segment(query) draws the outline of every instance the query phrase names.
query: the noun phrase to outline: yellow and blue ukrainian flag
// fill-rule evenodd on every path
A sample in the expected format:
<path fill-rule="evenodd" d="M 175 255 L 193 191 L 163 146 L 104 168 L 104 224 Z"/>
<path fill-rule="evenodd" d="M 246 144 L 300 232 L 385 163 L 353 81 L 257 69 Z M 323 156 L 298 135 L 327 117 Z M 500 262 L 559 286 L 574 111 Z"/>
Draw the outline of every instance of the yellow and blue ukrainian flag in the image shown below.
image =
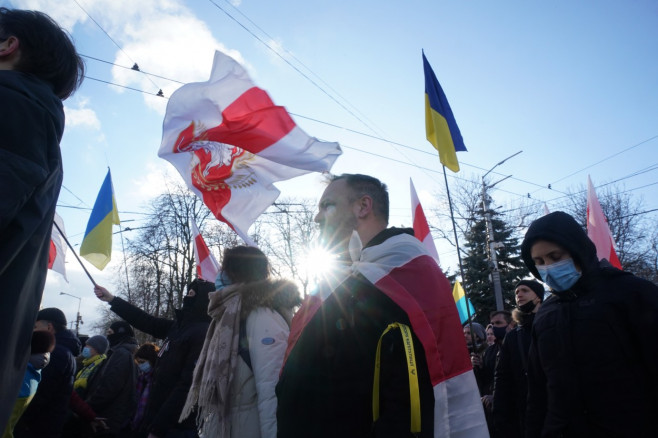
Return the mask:
<path fill-rule="evenodd" d="M 468 302 L 468 309 L 472 317 L 475 313 L 475 310 L 473 306 L 470 301 L 466 298 L 464 290 L 459 281 L 455 281 L 453 289 L 453 297 L 457 307 L 461 323 L 464 324 L 468 319 L 469 314 L 466 307 Z"/>
<path fill-rule="evenodd" d="M 110 170 L 108 169 L 107 175 L 102 185 L 98 196 L 93 208 L 80 249 L 80 255 L 101 270 L 108 264 L 111 258 L 112 240 L 112 224 L 119 225 L 120 222 L 113 189 Z"/>
<path fill-rule="evenodd" d="M 447 99 L 434 73 L 423 52 L 423 61 L 425 81 L 425 110 L 426 134 L 427 140 L 438 150 L 441 163 L 454 172 L 459 172 L 459 165 L 455 151 L 466 151 L 463 139 Z"/>

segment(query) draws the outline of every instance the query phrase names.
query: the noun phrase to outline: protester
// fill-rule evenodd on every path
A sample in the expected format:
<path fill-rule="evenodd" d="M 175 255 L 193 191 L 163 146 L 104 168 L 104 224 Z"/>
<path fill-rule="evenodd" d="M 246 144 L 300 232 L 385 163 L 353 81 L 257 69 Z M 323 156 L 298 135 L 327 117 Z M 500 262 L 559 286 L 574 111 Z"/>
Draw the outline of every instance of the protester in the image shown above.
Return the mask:
<path fill-rule="evenodd" d="M 493 329 L 493 324 L 488 324 L 485 331 L 486 333 L 486 340 L 487 346 L 493 345 L 495 342 L 495 335 Z"/>
<path fill-rule="evenodd" d="M 64 113 L 61 100 L 70 96 L 83 80 L 84 65 L 68 35 L 48 16 L 40 12 L 0 8 L 0 130 L 2 138 L 0 142 L 0 283 L 4 291 L 0 296 L 0 331 L 4 334 L 0 348 L 0 430 L 4 429 L 19 391 L 30 352 L 30 340 L 47 273 L 51 232 L 56 203 L 62 182 L 62 166 L 59 145 L 64 130 Z"/>
<path fill-rule="evenodd" d="M 114 321 L 107 330 L 107 337 L 110 347 L 107 360 L 103 365 L 102 373 L 87 390 L 85 400 L 88 405 L 97 413 L 98 417 L 103 418 L 107 428 L 103 433 L 103 437 L 113 437 L 118 436 L 120 430 L 127 426 L 134 413 L 136 406 L 136 398 L 135 393 L 137 373 L 137 369 L 133 356 L 138 347 L 137 341 L 135 340 L 133 328 L 126 321 Z"/>
<path fill-rule="evenodd" d="M 74 384 L 74 389 L 81 397 L 85 398 L 90 383 L 96 376 L 100 366 L 107 358 L 106 354 L 109 348 L 109 343 L 105 336 L 99 335 L 88 338 L 82 351 L 81 356 L 83 357 L 82 364 L 82 368 L 77 372 Z"/>
<path fill-rule="evenodd" d="M 513 322 L 511 312 L 506 310 L 495 310 L 490 313 L 490 323 L 495 339 L 492 345 L 487 346 L 482 356 L 481 362 L 473 361 L 475 375 L 477 380 L 483 406 L 485 413 L 490 436 L 493 438 L 498 438 L 493 422 L 492 408 L 493 404 L 494 374 L 497 356 L 501 345 L 505 336 L 513 327 Z"/>
<path fill-rule="evenodd" d="M 93 393 L 98 386 L 98 382 L 102 379 L 103 371 L 109 347 L 109 343 L 106 337 L 101 335 L 97 335 L 87 338 L 81 354 L 82 360 L 78 365 L 79 370 L 76 375 L 69 405 L 71 414 L 64 426 L 64 436 L 69 438 L 93 436 L 98 429 L 104 431 L 108 429 L 105 419 L 100 419 L 95 410 L 85 401 L 90 393 Z"/>
<path fill-rule="evenodd" d="M 490 407 L 492 399 L 496 358 L 501 344 L 505 336 L 511 327 L 512 321 L 511 311 L 503 310 L 498 311 L 492 311 L 490 314 L 490 323 L 495 339 L 492 345 L 487 346 L 482 356 L 481 364 L 474 368 L 475 374 L 485 408 L 490 411 Z"/>
<path fill-rule="evenodd" d="M 153 377 L 158 355 L 160 347 L 153 343 L 146 343 L 141 345 L 135 353 L 135 362 L 137 366 L 138 374 L 136 384 L 136 398 L 137 402 L 135 411 L 130 423 L 124 430 L 123 436 L 130 437 L 138 435 L 139 431 L 141 427 L 148 399 L 153 381 Z"/>
<path fill-rule="evenodd" d="M 472 354 L 481 353 L 486 347 L 485 339 L 486 335 L 484 327 L 480 324 L 476 322 L 472 322 L 470 323 L 466 323 L 463 327 L 463 331 L 468 350 Z M 473 337 L 471 334 L 471 326 L 475 334 L 475 345 L 473 342 Z"/>
<path fill-rule="evenodd" d="M 14 427 L 34 396 L 41 380 L 41 370 L 47 366 L 50 360 L 50 352 L 52 352 L 55 346 L 55 338 L 53 334 L 47 331 L 40 330 L 36 330 L 32 332 L 31 349 L 31 354 L 20 390 L 9 420 L 1 438 L 13 438 Z"/>
<path fill-rule="evenodd" d="M 73 387 L 75 368 L 75 358 L 81 351 L 80 342 L 74 334 L 66 328 L 67 323 L 65 315 L 59 308 L 46 308 L 39 311 L 34 329 L 47 331 L 54 335 L 56 343 L 54 349 L 51 353 L 49 365 L 43 369 L 40 383 L 33 399 L 14 428 L 14 435 L 18 438 L 56 438 L 61 436 L 62 428 L 66 419 L 67 410 Z"/>
<path fill-rule="evenodd" d="M 150 315 L 122 299 L 113 295 L 105 287 L 97 286 L 93 290 L 99 299 L 109 303 L 112 311 L 139 330 L 159 339 L 165 339 L 160 351 L 141 427 L 136 434 L 137 437 L 164 438 L 168 437 L 186 438 L 197 437 L 196 415 L 189 416 L 185 421 L 178 423 L 192 380 L 195 364 L 201 351 L 210 320 L 207 311 L 209 302 L 207 294 L 215 289 L 212 283 L 201 280 L 194 280 L 187 286 L 187 294 L 183 299 L 183 307 L 175 312 L 175 319 L 160 318 Z"/>
<path fill-rule="evenodd" d="M 293 308 L 302 303 L 297 287 L 291 281 L 271 279 L 269 262 L 265 254 L 256 247 L 238 246 L 225 250 L 216 291 L 209 294 L 210 302 L 209 311 L 212 321 L 206 337 L 204 347 L 195 370 L 194 380 L 181 419 L 188 416 L 198 401 L 200 418 L 205 419 L 201 429 L 203 436 L 223 438 L 277 438 L 276 414 L 277 404 L 275 389 L 286 348 Z M 228 394 L 228 400 L 215 397 L 214 394 Z"/>
<path fill-rule="evenodd" d="M 469 436 L 482 436 L 487 432 L 477 427 L 484 424 L 475 383 L 471 373 L 459 374 L 462 409 L 452 405 L 451 390 L 446 387 L 439 399 L 446 410 L 440 410 L 442 418 L 435 418 L 434 382 L 429 375 L 449 374 L 437 357 L 444 342 L 450 338 L 452 350 L 448 353 L 450 362 L 461 369 L 471 369 L 465 343 L 453 341 L 462 337 L 459 317 L 452 296 L 452 288 L 436 263 L 409 229 L 387 228 L 389 206 L 386 186 L 376 179 L 365 175 L 343 175 L 334 178 L 323 193 L 316 218 L 325 244 L 345 263 L 352 257 L 354 263 L 329 274 L 319 288 L 302 306 L 293 319 L 287 355 L 276 390 L 278 401 L 277 422 L 279 438 L 306 437 L 434 437 L 434 422 L 453 431 L 461 426 L 469 429 Z M 406 350 L 413 345 L 415 357 L 412 379 L 418 378 L 418 409 L 412 409 L 409 385 L 410 375 Z M 377 354 L 380 337 L 379 385 L 373 386 Z M 383 335 L 389 324 L 402 323 L 412 330 L 394 327 Z M 411 423 L 420 411 L 418 432 Z M 455 418 L 467 411 L 470 420 Z"/>
<path fill-rule="evenodd" d="M 595 246 L 574 218 L 563 212 L 553 212 L 538 219 L 531 224 L 522 243 L 522 256 L 528 269 L 551 288 L 552 294 L 544 302 L 534 319 L 528 361 L 528 408 L 526 414 L 526 437 L 574 437 L 597 436 L 658 437 L 658 399 L 658 348 L 656 335 L 658 327 L 658 286 L 613 267 L 605 260 L 598 261 Z"/>
<path fill-rule="evenodd" d="M 516 328 L 507 333 L 499 349 L 494 376 L 493 411 L 494 428 L 501 437 L 512 438 L 520 438 L 524 437 L 525 412 L 527 395 L 527 375 L 528 353 L 530 345 L 532 323 L 535 315 L 539 309 L 544 297 L 544 288 L 539 282 L 532 280 L 520 280 L 515 289 L 515 299 L 517 307 L 513 312 L 513 317 L 517 324 Z"/>

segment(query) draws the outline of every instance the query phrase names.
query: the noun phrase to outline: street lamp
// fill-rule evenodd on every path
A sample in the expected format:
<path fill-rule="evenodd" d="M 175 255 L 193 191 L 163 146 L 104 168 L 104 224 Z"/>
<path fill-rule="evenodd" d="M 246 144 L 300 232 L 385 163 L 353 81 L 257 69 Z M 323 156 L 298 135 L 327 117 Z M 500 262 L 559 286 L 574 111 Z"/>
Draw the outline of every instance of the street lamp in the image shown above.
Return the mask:
<path fill-rule="evenodd" d="M 499 162 L 486 172 L 482 177 L 482 201 L 485 221 L 487 234 L 487 253 L 490 261 L 491 275 L 491 279 L 493 284 L 496 307 L 497 310 L 504 310 L 504 304 L 502 294 L 502 288 L 500 274 L 498 267 L 496 249 L 502 247 L 501 243 L 495 241 L 489 205 L 489 198 L 486 193 L 487 189 L 493 188 L 497 184 L 512 176 L 507 176 L 496 182 L 490 185 L 485 184 L 485 177 L 498 166 L 522 152 L 523 151 L 519 151 Z"/>
<path fill-rule="evenodd" d="M 82 298 L 65 292 L 61 292 L 58 294 L 62 295 L 66 295 L 75 298 L 79 301 L 78 308 L 75 325 L 76 327 L 76 336 L 79 336 L 79 326 L 83 323 L 80 312 L 81 300 Z"/>

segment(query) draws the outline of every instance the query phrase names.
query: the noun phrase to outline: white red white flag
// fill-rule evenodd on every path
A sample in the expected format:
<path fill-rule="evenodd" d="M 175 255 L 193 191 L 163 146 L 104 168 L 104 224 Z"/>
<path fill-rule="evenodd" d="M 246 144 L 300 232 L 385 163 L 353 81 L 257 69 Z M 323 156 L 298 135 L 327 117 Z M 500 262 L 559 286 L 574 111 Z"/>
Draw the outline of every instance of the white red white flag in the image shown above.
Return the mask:
<path fill-rule="evenodd" d="M 197 277 L 210 282 L 214 283 L 220 269 L 219 264 L 209 250 L 202 236 L 199 231 L 195 221 L 193 217 L 191 222 L 194 242 L 194 252 L 196 264 Z"/>
<path fill-rule="evenodd" d="M 607 220 L 603 212 L 595 191 L 594 187 L 588 174 L 587 209 L 587 232 L 589 237 L 595 245 L 597 252 L 597 256 L 599 259 L 606 259 L 615 267 L 622 269 L 621 264 L 616 253 L 615 248 L 614 240 L 610 231 Z"/>
<path fill-rule="evenodd" d="M 229 225 L 248 243 L 254 245 L 246 232 L 260 214 L 273 203 L 280 193 L 273 183 L 295 177 L 312 171 L 323 172 L 329 170 L 342 151 L 337 143 L 323 142 L 309 136 L 298 127 L 284 108 L 275 105 L 265 91 L 255 86 L 241 65 L 227 55 L 216 51 L 210 79 L 206 82 L 190 83 L 179 88 L 169 100 L 163 126 L 163 137 L 158 155 L 172 163 L 180 173 L 190 189 L 200 197 L 216 217 Z"/>
<path fill-rule="evenodd" d="M 358 261 L 354 262 L 350 269 L 362 275 L 378 289 L 396 303 L 408 315 L 412 330 L 423 346 L 434 393 L 434 437 L 441 438 L 466 437 L 473 438 L 484 438 L 489 436 L 481 399 L 463 335 L 457 308 L 454 301 L 450 284 L 440 268 L 417 239 L 407 234 L 401 234 L 389 238 L 380 244 L 363 248 Z M 295 346 L 306 326 L 318 312 L 324 300 L 332 295 L 326 294 L 310 295 L 293 318 L 284 363 L 286 359 L 296 353 Z M 341 283 L 329 279 L 330 284 Z"/>
<path fill-rule="evenodd" d="M 65 258 L 67 245 L 65 239 L 59 231 L 57 227 L 53 224 L 51 236 L 48 265 L 48 269 L 50 269 L 61 274 L 68 283 L 65 267 Z M 64 224 L 61 217 L 55 212 L 54 221 L 59 227 L 64 234 L 65 232 Z"/>
<path fill-rule="evenodd" d="M 428 252 L 436 261 L 440 266 L 440 260 L 424 211 L 417 195 L 413 182 L 410 177 L 411 204 L 413 228 L 415 237 L 422 242 Z"/>

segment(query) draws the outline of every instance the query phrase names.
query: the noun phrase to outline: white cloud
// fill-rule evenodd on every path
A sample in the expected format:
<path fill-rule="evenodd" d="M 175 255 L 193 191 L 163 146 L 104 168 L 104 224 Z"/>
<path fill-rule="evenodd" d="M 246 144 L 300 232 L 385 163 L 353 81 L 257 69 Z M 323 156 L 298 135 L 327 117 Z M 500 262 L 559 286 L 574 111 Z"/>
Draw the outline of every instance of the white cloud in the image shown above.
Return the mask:
<path fill-rule="evenodd" d="M 86 99 L 77 99 L 77 108 L 73 108 L 67 105 L 64 106 L 66 121 L 66 127 L 69 129 L 75 127 L 84 127 L 99 131 L 101 128 L 101 123 L 95 111 L 88 107 L 89 101 Z"/>
<path fill-rule="evenodd" d="M 150 162 L 145 164 L 145 172 L 137 178 L 132 179 L 132 185 L 136 188 L 132 195 L 135 202 L 146 202 L 165 192 L 168 185 L 175 183 L 182 183 L 181 177 L 171 165 L 163 160 L 159 160 L 156 162 Z"/>
<path fill-rule="evenodd" d="M 35 10 L 44 11 L 62 27 L 71 33 L 74 26 L 77 22 L 85 22 L 88 18 L 84 11 L 78 6 L 68 2 L 54 2 L 51 0 L 15 0 L 11 2 L 15 8 L 22 9 Z M 83 0 L 80 4 L 84 5 Z"/>

